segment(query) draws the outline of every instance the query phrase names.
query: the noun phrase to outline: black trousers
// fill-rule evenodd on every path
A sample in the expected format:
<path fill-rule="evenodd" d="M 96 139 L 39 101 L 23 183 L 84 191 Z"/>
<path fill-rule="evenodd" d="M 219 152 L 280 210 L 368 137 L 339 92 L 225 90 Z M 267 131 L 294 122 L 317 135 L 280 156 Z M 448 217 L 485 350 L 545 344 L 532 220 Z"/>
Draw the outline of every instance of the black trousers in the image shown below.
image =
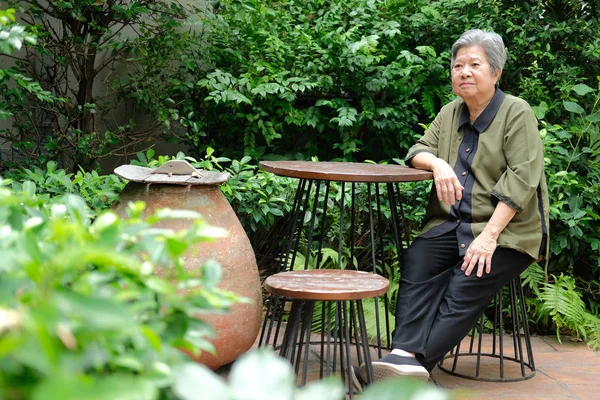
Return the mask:
<path fill-rule="evenodd" d="M 497 248 L 493 254 L 491 273 L 478 278 L 474 270 L 468 278 L 460 268 L 464 258 L 458 254 L 456 232 L 452 231 L 439 237 L 426 239 L 417 237 L 409 248 L 401 272 L 401 277 L 396 310 L 396 325 L 392 345 L 396 348 L 415 353 L 417 358 L 426 369 L 431 371 L 435 366 L 473 327 L 499 289 L 514 279 L 534 261 L 533 257 L 513 249 Z"/>

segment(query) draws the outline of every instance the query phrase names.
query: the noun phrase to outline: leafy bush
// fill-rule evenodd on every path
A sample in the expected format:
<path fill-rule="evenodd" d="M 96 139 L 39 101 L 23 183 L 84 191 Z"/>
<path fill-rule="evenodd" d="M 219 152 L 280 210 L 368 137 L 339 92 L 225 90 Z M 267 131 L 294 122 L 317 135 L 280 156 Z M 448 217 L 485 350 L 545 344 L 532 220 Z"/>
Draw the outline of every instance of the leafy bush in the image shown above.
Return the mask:
<path fill-rule="evenodd" d="M 581 84 L 573 86 L 567 101 L 563 105 L 573 116 L 565 122 L 564 126 L 545 122 L 542 134 L 544 140 L 549 190 L 551 194 L 551 250 L 554 256 L 551 266 L 554 271 L 566 272 L 566 266 L 573 266 L 584 279 L 597 278 L 600 273 L 600 256 L 598 252 L 600 245 L 600 214 L 600 201 L 597 195 L 600 189 L 600 76 L 598 76 L 598 87 L 594 89 L 586 85 Z"/>
<path fill-rule="evenodd" d="M 531 292 L 526 301 L 528 308 L 528 314 L 533 321 L 541 322 L 545 325 L 553 325 L 559 342 L 562 334 L 570 334 L 587 342 L 589 346 L 596 350 L 600 348 L 600 320 L 597 305 L 586 303 L 583 298 L 582 294 L 587 292 L 578 286 L 576 277 L 562 274 L 557 276 L 552 274 L 550 280 L 546 280 L 546 273 L 536 262 L 521 274 L 523 286 Z M 598 283 L 589 286 L 595 286 L 594 290 L 598 293 Z"/>
<path fill-rule="evenodd" d="M 21 191 L 10 191 L 4 182 L 0 184 L 0 250 L 3 260 L 0 270 L 0 391 L 6 399 L 92 398 L 98 399 L 132 398 L 149 399 L 168 398 L 175 377 L 174 369 L 188 358 L 179 349 L 196 354 L 200 351 L 212 351 L 212 346 L 205 338 L 212 334 L 212 327 L 195 317 L 204 312 L 224 311 L 238 297 L 215 288 L 220 276 L 220 267 L 214 263 L 204 264 L 197 276 L 188 276 L 182 266 L 182 255 L 191 244 L 216 238 L 226 233 L 206 225 L 196 213 L 163 210 L 143 220 L 144 203 L 129 204 L 130 218 L 122 219 L 110 211 L 99 214 L 93 221 L 83 199 L 70 194 L 50 199 L 46 196 L 37 196 L 34 182 L 26 181 L 20 185 Z M 153 223 L 166 218 L 194 218 L 196 223 L 190 230 L 178 232 L 152 228 Z"/>
<path fill-rule="evenodd" d="M 14 6 L 37 34 L 37 44 L 25 47 L 22 53 L 12 57 L 17 62 L 14 67 L 2 71 L 0 82 L 0 101 L 5 112 L 12 114 L 12 126 L 0 132 L 0 139 L 13 144 L 13 157 L 0 166 L 1 170 L 16 164 L 39 162 L 42 166 L 51 160 L 70 171 L 82 166 L 87 170 L 94 166 L 97 159 L 111 155 L 131 154 L 136 146 L 157 137 L 161 130 L 170 127 L 171 114 L 163 113 L 145 116 L 148 121 L 138 126 L 134 101 L 128 100 L 129 94 L 146 81 L 157 79 L 162 82 L 161 72 L 176 71 L 180 66 L 172 64 L 180 49 L 186 47 L 188 42 L 196 40 L 192 28 L 183 24 L 194 10 L 192 6 L 183 6 L 177 1 L 130 0 L 118 1 L 101 1 L 83 0 L 67 1 L 9 0 L 8 4 Z M 127 115 L 116 115 L 115 110 L 129 109 Z M 10 85 L 13 81 L 19 83 L 15 89 Z M 161 96 L 158 90 L 151 96 Z"/>
<path fill-rule="evenodd" d="M 37 193 L 44 196 L 59 196 L 67 193 L 76 194 L 82 197 L 93 211 L 99 211 L 109 208 L 119 197 L 119 195 L 126 183 L 122 179 L 115 175 L 100 175 L 97 171 L 86 172 L 81 168 L 75 173 L 68 173 L 63 169 L 57 169 L 57 162 L 51 161 L 46 164 L 46 170 L 34 166 L 32 169 L 25 168 L 18 170 L 12 170 L 7 176 L 13 179 L 13 189 L 18 192 L 22 190 L 22 185 L 20 182 L 28 181 L 34 183 Z"/>
<path fill-rule="evenodd" d="M 188 133 L 182 138 L 196 152 L 202 153 L 208 145 L 233 155 L 248 154 L 255 157 L 267 153 L 288 153 L 291 158 L 318 156 L 324 159 L 361 157 L 357 153 L 394 156 L 414 142 L 414 128 L 420 114 L 434 115 L 434 104 L 448 95 L 448 52 L 437 53 L 429 46 L 408 47 L 405 41 L 410 35 L 405 31 L 397 2 L 355 0 L 351 1 L 290 1 L 273 3 L 260 0 L 218 1 L 216 9 L 203 13 L 203 41 L 195 44 L 201 46 L 210 43 L 196 62 L 198 66 L 183 79 L 179 74 L 167 89 Z M 138 91 L 140 97 L 148 97 Z"/>
<path fill-rule="evenodd" d="M 9 55 L 16 50 L 21 50 L 24 44 L 35 45 L 37 42 L 35 35 L 30 32 L 22 25 L 16 23 L 15 13 L 16 9 L 9 9 L 7 10 L 0 10 L 0 52 Z M 28 93 L 36 96 L 41 101 L 53 102 L 53 97 L 50 92 L 44 91 L 40 85 L 31 78 L 23 75 L 14 69 L 10 69 L 0 68 L 0 87 L 6 89 L 11 88 L 13 94 L 20 98 L 22 93 Z M 10 107 L 9 102 L 2 96 L 0 99 L 0 119 L 4 120 L 15 115 L 9 109 Z"/>
<path fill-rule="evenodd" d="M 205 157 L 198 160 L 181 152 L 173 156 L 167 156 L 159 155 L 156 159 L 154 150 L 150 149 L 143 153 L 137 153 L 137 160 L 131 160 L 134 165 L 156 168 L 170 160 L 185 160 L 189 162 L 196 168 L 210 171 L 215 170 L 228 172 L 230 176 L 228 180 L 221 185 L 221 189 L 249 235 L 259 230 L 272 228 L 276 218 L 281 216 L 290 211 L 297 180 L 277 176 L 273 174 L 259 170 L 257 165 L 253 164 L 251 156 L 245 156 L 240 160 L 232 160 L 226 157 L 216 157 L 214 149 L 208 147 L 206 151 Z"/>

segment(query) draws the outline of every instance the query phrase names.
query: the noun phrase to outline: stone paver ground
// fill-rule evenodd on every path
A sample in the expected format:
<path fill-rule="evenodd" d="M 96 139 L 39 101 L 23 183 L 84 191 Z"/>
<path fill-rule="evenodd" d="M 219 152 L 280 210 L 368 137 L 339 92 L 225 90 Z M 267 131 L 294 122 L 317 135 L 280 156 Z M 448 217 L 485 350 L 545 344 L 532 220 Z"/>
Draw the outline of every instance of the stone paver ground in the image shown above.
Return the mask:
<path fill-rule="evenodd" d="M 532 337 L 533 353 L 536 369 L 534 378 L 519 382 L 494 383 L 471 380 L 452 376 L 436 368 L 432 373 L 432 382 L 453 392 L 460 399 L 480 399 L 490 400 L 513 399 L 559 399 L 600 400 L 600 353 L 590 350 L 585 343 L 573 342 L 566 336 L 560 344 L 556 337 Z M 313 346 L 309 364 L 308 381 L 319 379 L 319 346 Z M 474 370 L 475 357 L 461 357 L 458 370 Z M 489 361 L 482 359 L 481 375 L 484 376 L 488 372 L 498 373 L 498 363 L 489 358 L 495 365 L 489 365 Z M 505 373 L 508 378 L 512 373 L 519 373 L 520 369 L 517 364 L 505 362 Z M 491 347 L 491 335 L 484 335 L 483 346 L 484 350 Z M 511 339 L 507 336 L 505 340 L 505 349 L 512 347 Z M 468 339 L 464 339 L 463 348 L 468 348 Z M 377 359 L 376 350 L 372 350 L 372 356 Z M 508 355 L 513 356 L 509 350 Z"/>
<path fill-rule="evenodd" d="M 499 399 L 569 399 L 592 400 L 600 399 L 600 354 L 589 349 L 585 343 L 577 342 L 572 342 L 567 338 L 562 338 L 562 344 L 558 342 L 557 337 L 532 337 L 533 356 L 535 361 L 536 373 L 533 378 L 521 382 L 501 383 L 493 383 L 470 380 L 452 376 L 436 368 L 432 373 L 432 377 L 439 386 L 452 390 L 462 389 L 470 392 L 468 398 L 492 400 Z M 467 356 L 465 360 L 473 365 L 475 360 Z M 489 343 L 489 336 L 483 341 Z M 506 343 L 512 344 L 507 339 Z"/>

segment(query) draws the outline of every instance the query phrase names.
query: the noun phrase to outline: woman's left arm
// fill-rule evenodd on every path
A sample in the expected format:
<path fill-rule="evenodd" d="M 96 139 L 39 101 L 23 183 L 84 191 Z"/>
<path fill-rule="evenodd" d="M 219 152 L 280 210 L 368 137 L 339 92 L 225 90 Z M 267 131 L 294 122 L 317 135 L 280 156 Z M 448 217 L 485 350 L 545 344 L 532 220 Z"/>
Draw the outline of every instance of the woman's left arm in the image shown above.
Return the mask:
<path fill-rule="evenodd" d="M 484 269 L 488 275 L 491 271 L 492 257 L 497 246 L 497 238 L 516 213 L 516 210 L 503 202 L 499 201 L 490 219 L 481 234 L 474 239 L 465 254 L 464 260 L 461 269 L 468 277 L 477 266 L 476 277 L 482 277 Z"/>
<path fill-rule="evenodd" d="M 482 233 L 476 237 L 467 250 L 461 269 L 469 276 L 477 266 L 477 277 L 482 277 L 484 270 L 488 275 L 491 271 L 491 262 L 493 254 L 497 246 L 497 240 L 500 234 L 516 214 L 522 211 L 534 195 L 544 168 L 542 145 L 537 127 L 537 121 L 531 109 L 527 103 L 520 101 L 510 113 L 510 117 L 507 122 L 507 128 L 504 134 L 504 156 L 507 162 L 507 168 L 495 185 L 491 192 L 492 199 L 498 201 L 494 211 Z"/>

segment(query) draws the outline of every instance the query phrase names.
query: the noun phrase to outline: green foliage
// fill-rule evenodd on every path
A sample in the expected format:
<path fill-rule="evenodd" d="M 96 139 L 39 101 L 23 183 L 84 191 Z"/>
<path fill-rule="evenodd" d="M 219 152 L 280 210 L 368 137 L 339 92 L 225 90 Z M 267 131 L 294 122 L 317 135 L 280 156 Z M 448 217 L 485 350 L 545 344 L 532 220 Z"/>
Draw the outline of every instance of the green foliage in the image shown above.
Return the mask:
<path fill-rule="evenodd" d="M 10 9 L 6 10 L 0 10 L 0 53 L 11 54 L 14 50 L 20 51 L 24 43 L 31 45 L 36 45 L 36 37 L 32 33 L 28 32 L 24 26 L 16 23 L 15 13 L 15 9 Z M 36 96 L 40 101 L 53 102 L 54 98 L 50 92 L 44 91 L 40 85 L 32 79 L 24 76 L 15 69 L 0 68 L 0 87 L 8 88 L 13 84 L 12 93 L 17 94 L 25 92 L 32 95 Z M 0 96 L 0 119 L 4 120 L 14 115 L 9 109 L 9 102 L 2 96 Z"/>
<path fill-rule="evenodd" d="M 12 143 L 13 153 L 10 160 L 4 160 L 1 169 L 7 169 L 16 164 L 46 163 L 52 159 L 71 172 L 80 165 L 89 170 L 101 156 L 131 154 L 133 148 L 156 137 L 161 130 L 170 128 L 170 115 L 158 114 L 139 127 L 133 114 L 119 115 L 117 111 L 125 109 L 133 110 L 132 100 L 126 98 L 147 80 L 162 79 L 156 71 L 166 72 L 179 69 L 172 62 L 181 49 L 197 39 L 192 29 L 183 25 L 186 19 L 194 12 L 193 6 L 185 7 L 176 1 L 169 2 L 145 0 L 103 1 L 80 0 L 72 1 L 9 0 L 8 4 L 14 6 L 32 26 L 31 30 L 37 34 L 37 44 L 26 47 L 12 59 L 16 60 L 14 67 L 3 71 L 0 77 L 0 101 L 5 117 L 10 113 L 13 125 L 0 131 L 0 139 Z M 14 45 L 22 43 L 10 35 L 9 40 Z M 20 34 L 22 28 L 13 25 L 12 30 L 18 29 Z"/>
<path fill-rule="evenodd" d="M 240 160 L 232 160 L 226 157 L 215 157 L 215 150 L 209 147 L 206 151 L 204 158 L 198 160 L 181 152 L 174 156 L 160 156 L 154 158 L 155 154 L 154 150 L 150 149 L 144 153 L 137 153 L 137 160 L 133 160 L 132 164 L 142 166 L 157 167 L 173 159 L 189 161 L 195 168 L 211 171 L 215 170 L 228 172 L 230 176 L 226 182 L 221 185 L 221 189 L 248 233 L 255 232 L 261 228 L 266 229 L 272 227 L 276 219 L 290 211 L 297 182 L 296 180 L 277 176 L 273 174 L 259 170 L 257 165 L 251 163 L 253 158 L 245 156 Z"/>
<path fill-rule="evenodd" d="M 155 399 L 168 395 L 175 378 L 174 369 L 187 360 L 180 348 L 194 354 L 214 349 L 205 337 L 212 335 L 212 328 L 197 317 L 199 313 L 223 311 L 239 298 L 215 288 L 221 267 L 214 263 L 204 264 L 196 276 L 188 275 L 183 268 L 182 254 L 190 245 L 224 236 L 225 232 L 207 225 L 196 213 L 162 210 L 146 218 L 142 218 L 145 206 L 142 202 L 129 205 L 129 218 L 122 218 L 109 211 L 99 214 L 93 221 L 83 199 L 71 194 L 53 198 L 37 195 L 35 182 L 25 181 L 13 192 L 0 182 L 0 250 L 3 260 L 0 270 L 0 392 L 6 399 L 111 399 L 120 398 Z M 196 222 L 190 230 L 177 232 L 153 228 L 153 224 L 165 218 L 193 218 Z"/>
<path fill-rule="evenodd" d="M 261 0 L 225 0 L 202 12 L 203 40 L 188 49 L 190 53 L 183 61 L 188 70 L 175 75 L 167 89 L 170 115 L 181 122 L 186 131 L 180 138 L 196 152 L 203 152 L 208 145 L 234 155 L 249 154 L 255 157 L 265 154 L 284 154 L 289 158 L 311 158 L 357 160 L 401 157 L 420 131 L 420 124 L 430 121 L 442 105 L 452 98 L 448 77 L 449 50 L 455 39 L 468 27 L 492 29 L 504 36 L 510 55 L 501 83 L 502 90 L 523 97 L 536 107 L 540 107 L 558 124 L 569 115 L 563 107 L 565 89 L 589 82 L 600 74 L 600 45 L 597 8 L 588 4 L 573 8 L 562 3 L 442 0 L 409 2 L 397 0 L 307 1 L 266 2 Z M 137 92 L 151 109 L 163 107 L 144 92 Z M 150 85 L 146 87 L 150 94 L 158 91 Z M 164 80 L 153 82 L 162 90 Z"/>
<path fill-rule="evenodd" d="M 590 313 L 587 309 L 581 294 L 576 288 L 575 278 L 561 274 L 558 276 L 553 276 L 554 282 L 544 284 L 544 289 L 540 292 L 539 299 L 543 302 L 536 311 L 538 318 L 546 319 L 550 316 L 555 324 L 557 336 L 560 340 L 561 329 L 567 328 L 578 337 L 588 342 L 591 347 L 595 349 L 600 348 L 600 318 L 595 314 Z"/>
<path fill-rule="evenodd" d="M 447 70 L 448 56 L 447 52 L 438 52 L 426 45 L 416 47 L 406 46 L 411 35 L 404 30 L 403 17 L 396 2 L 353 0 L 332 2 L 323 0 L 278 2 L 234 1 L 219 1 L 214 10 L 207 10 L 202 16 L 205 29 L 203 36 L 210 47 L 195 51 L 203 56 L 191 75 L 194 85 L 178 76 L 178 84 L 168 87 L 174 107 L 171 115 L 184 116 L 183 124 L 188 130 L 183 138 L 195 151 L 202 152 L 208 145 L 231 153 L 259 156 L 265 152 L 296 155 L 300 150 L 306 158 L 316 155 L 322 157 L 352 159 L 360 156 L 359 152 L 396 155 L 416 140 L 413 129 L 420 114 L 433 115 L 433 105 L 448 93 Z"/>
<path fill-rule="evenodd" d="M 21 191 L 23 186 L 20 182 L 29 181 L 34 183 L 38 194 L 48 196 L 59 196 L 67 193 L 76 194 L 82 197 L 91 209 L 97 211 L 107 209 L 117 200 L 121 191 L 124 187 L 126 183 L 116 175 L 100 175 L 97 171 L 86 172 L 81 168 L 75 174 L 71 173 L 67 173 L 64 169 L 57 169 L 57 163 L 52 161 L 47 163 L 45 171 L 37 166 L 31 169 L 25 168 L 21 170 L 13 170 L 8 176 L 16 183 L 13 183 L 13 190 L 17 192 Z"/>
<path fill-rule="evenodd" d="M 277 400 L 336 400 L 345 398 L 344 389 L 338 377 L 332 377 L 319 381 L 311 382 L 300 388 L 296 387 L 295 378 L 291 365 L 268 350 L 257 350 L 244 355 L 234 363 L 227 382 L 203 366 L 195 364 L 186 364 L 178 370 L 174 390 L 181 400 L 198 400 L 198 393 L 202 393 L 205 398 L 224 400 L 262 400 L 267 398 Z M 403 399 L 425 399 L 446 400 L 454 397 L 449 392 L 426 383 L 404 378 L 396 378 L 369 386 L 359 397 L 363 400 L 396 400 L 400 394 Z"/>
<path fill-rule="evenodd" d="M 174 391 L 181 400 L 197 400 L 200 392 L 206 399 L 233 400 L 260 400 L 264 399 L 297 400 L 335 400 L 344 398 L 344 390 L 340 380 L 333 378 L 312 382 L 299 389 L 296 386 L 295 377 L 291 365 L 285 360 L 277 356 L 269 350 L 257 350 L 244 355 L 234 363 L 227 381 L 216 375 L 205 367 L 197 364 L 187 364 L 178 370 L 174 387 Z"/>
<path fill-rule="evenodd" d="M 0 52 L 10 54 L 15 50 L 20 50 L 25 42 L 32 45 L 36 44 L 36 39 L 34 35 L 26 31 L 25 27 L 16 23 L 15 13 L 15 9 L 10 9 L 6 10 L 0 10 Z"/>
<path fill-rule="evenodd" d="M 361 395 L 360 398 L 366 400 L 396 400 L 400 394 L 402 399 L 413 400 L 427 399 L 446 400 L 462 397 L 465 393 L 460 393 L 456 392 L 452 394 L 440 388 L 427 383 L 409 379 L 397 378 L 393 378 L 374 385 L 368 386 Z M 467 393 L 467 398 L 469 397 Z"/>
<path fill-rule="evenodd" d="M 536 320 L 548 324 L 551 320 L 560 343 L 561 334 L 571 334 L 587 342 L 589 346 L 595 349 L 600 348 L 600 318 L 598 318 L 597 305 L 593 302 L 588 306 L 584 300 L 583 294 L 587 292 L 597 296 L 599 292 L 598 282 L 590 282 L 588 291 L 581 290 L 576 283 L 579 278 L 563 274 L 550 276 L 548 282 L 543 269 L 536 262 L 527 269 L 521 275 L 523 286 L 531 291 L 533 295 L 526 299 L 528 307 L 528 314 Z"/>
<path fill-rule="evenodd" d="M 543 122 L 544 128 L 541 132 L 544 144 L 547 168 L 548 187 L 551 194 L 551 250 L 554 256 L 551 267 L 555 271 L 566 271 L 565 266 L 573 266 L 581 271 L 589 271 L 582 278 L 597 277 L 600 272 L 600 256 L 598 250 L 600 246 L 600 214 L 600 200 L 597 195 L 600 189 L 600 75 L 596 89 L 582 84 L 573 86 L 569 92 L 568 101 L 563 102 L 565 109 L 570 110 L 571 117 L 562 125 Z"/>

